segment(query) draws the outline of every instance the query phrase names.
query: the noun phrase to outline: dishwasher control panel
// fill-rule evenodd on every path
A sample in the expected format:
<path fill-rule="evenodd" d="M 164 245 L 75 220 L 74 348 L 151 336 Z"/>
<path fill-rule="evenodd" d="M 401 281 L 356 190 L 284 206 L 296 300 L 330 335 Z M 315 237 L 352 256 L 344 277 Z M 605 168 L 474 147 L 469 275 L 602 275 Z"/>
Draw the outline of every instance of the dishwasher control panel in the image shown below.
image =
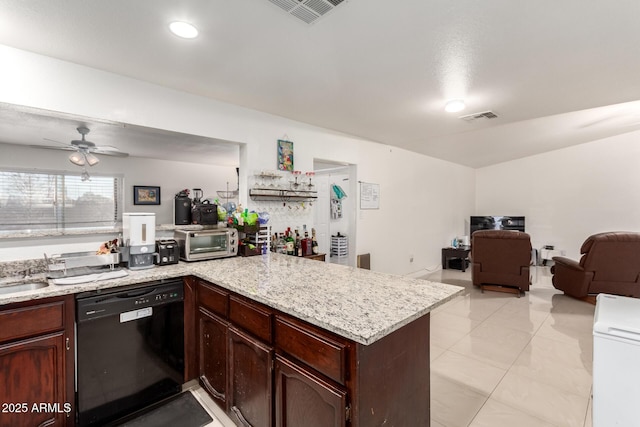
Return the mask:
<path fill-rule="evenodd" d="M 113 315 L 119 315 L 125 322 L 152 315 L 153 311 L 144 309 L 184 300 L 183 286 L 181 281 L 171 283 L 155 282 L 131 288 L 106 292 L 97 292 L 92 295 L 77 299 L 77 321 L 83 321 Z"/>

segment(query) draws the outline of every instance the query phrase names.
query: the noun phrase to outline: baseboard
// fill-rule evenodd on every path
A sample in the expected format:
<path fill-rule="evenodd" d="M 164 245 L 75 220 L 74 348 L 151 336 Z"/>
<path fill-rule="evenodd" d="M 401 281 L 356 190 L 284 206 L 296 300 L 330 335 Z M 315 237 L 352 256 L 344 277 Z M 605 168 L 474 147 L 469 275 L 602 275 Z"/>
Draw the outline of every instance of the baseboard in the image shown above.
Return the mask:
<path fill-rule="evenodd" d="M 422 277 L 426 275 L 432 274 L 438 271 L 442 270 L 442 269 L 441 265 L 436 265 L 431 268 L 424 268 L 414 272 L 410 273 L 404 275 L 404 277 L 413 278 L 418 278 Z"/>

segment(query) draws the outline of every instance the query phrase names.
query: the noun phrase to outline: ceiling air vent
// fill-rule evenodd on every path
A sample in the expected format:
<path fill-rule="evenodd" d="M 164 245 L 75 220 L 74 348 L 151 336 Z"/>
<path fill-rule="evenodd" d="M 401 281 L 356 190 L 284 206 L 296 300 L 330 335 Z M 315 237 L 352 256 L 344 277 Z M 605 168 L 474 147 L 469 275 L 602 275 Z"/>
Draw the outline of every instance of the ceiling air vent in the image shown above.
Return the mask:
<path fill-rule="evenodd" d="M 459 118 L 468 122 L 472 122 L 479 119 L 494 119 L 498 117 L 494 112 L 490 111 L 484 111 L 486 112 L 473 113 L 468 115 L 462 116 L 459 117 Z"/>
<path fill-rule="evenodd" d="M 296 18 L 308 24 L 312 24 L 332 10 L 340 4 L 347 0 L 267 0 L 271 3 L 277 6 Z"/>

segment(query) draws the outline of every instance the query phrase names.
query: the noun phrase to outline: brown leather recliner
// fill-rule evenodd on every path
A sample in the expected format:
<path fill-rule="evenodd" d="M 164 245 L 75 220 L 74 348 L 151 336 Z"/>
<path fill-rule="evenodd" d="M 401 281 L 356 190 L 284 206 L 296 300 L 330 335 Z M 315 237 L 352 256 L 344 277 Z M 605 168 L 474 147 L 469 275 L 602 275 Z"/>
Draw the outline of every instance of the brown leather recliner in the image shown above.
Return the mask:
<path fill-rule="evenodd" d="M 530 285 L 530 269 L 532 249 L 529 234 L 522 232 L 499 230 L 479 230 L 472 234 L 471 254 L 472 262 L 472 282 L 474 286 L 480 286 L 482 290 L 492 290 L 515 293 L 519 296 L 521 292 L 529 291 Z"/>
<path fill-rule="evenodd" d="M 579 262 L 565 257 L 553 257 L 554 265 L 551 269 L 553 275 L 552 282 L 555 288 L 562 290 L 565 294 L 578 298 L 586 298 L 591 294 L 604 293 L 636 297 L 640 297 L 640 233 L 630 232 L 607 232 L 593 235 L 587 238 L 580 249 L 582 256 Z"/>

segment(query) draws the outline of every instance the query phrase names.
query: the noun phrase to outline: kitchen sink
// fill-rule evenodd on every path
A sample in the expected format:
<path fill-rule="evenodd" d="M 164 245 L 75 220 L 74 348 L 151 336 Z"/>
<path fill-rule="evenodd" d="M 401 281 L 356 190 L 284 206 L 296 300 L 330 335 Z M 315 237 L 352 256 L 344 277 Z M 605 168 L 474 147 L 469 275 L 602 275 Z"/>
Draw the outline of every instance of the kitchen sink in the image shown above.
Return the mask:
<path fill-rule="evenodd" d="M 48 282 L 36 281 L 31 282 L 27 282 L 12 284 L 13 285 L 0 286 L 0 294 L 6 294 L 11 293 L 28 291 L 40 289 L 48 286 Z"/>

